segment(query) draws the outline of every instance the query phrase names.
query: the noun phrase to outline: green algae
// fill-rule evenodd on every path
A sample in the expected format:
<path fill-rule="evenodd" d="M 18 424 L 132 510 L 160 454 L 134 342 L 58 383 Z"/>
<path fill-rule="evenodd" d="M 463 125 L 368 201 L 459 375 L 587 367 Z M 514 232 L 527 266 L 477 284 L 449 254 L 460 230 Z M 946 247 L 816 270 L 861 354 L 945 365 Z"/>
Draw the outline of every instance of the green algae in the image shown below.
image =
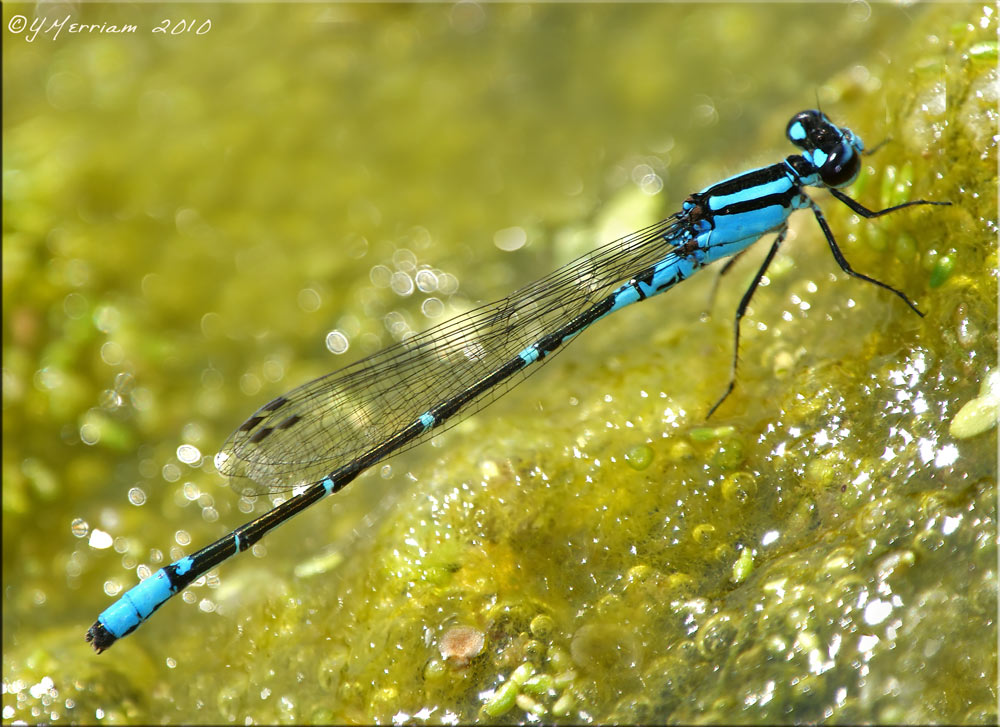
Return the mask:
<path fill-rule="evenodd" d="M 253 57 L 237 72 L 185 38 L 184 52 L 106 42 L 4 47 L 49 92 L 38 108 L 30 86 L 15 87 L 5 116 L 4 439 L 5 708 L 10 719 L 130 722 L 320 722 L 460 719 L 702 722 L 994 720 L 996 594 L 995 430 L 955 443 L 946 436 L 948 420 L 976 393 L 996 352 L 995 321 L 995 68 L 977 61 L 996 24 L 975 7 L 929 8 L 902 34 L 834 20 L 788 58 L 831 57 L 819 44 L 864 40 L 825 69 L 774 61 L 776 49 L 736 56 L 749 88 L 718 86 L 717 117 L 676 115 L 712 84 L 713 65 L 696 57 L 680 62 L 661 47 L 665 33 L 704 44 L 706 28 L 718 28 L 721 76 L 730 77 L 725 56 L 796 23 L 782 8 L 490 8 L 484 36 L 476 18 L 429 9 L 340 6 L 330 9 L 212 8 L 220 23 L 249 34 L 216 47 L 302 46 L 320 70 Z M 789 152 L 779 134 L 790 113 L 810 103 L 817 82 L 827 111 L 874 142 L 889 136 L 850 193 L 872 207 L 925 196 L 960 203 L 867 222 L 818 197 L 852 265 L 917 297 L 923 321 L 885 294 L 839 274 L 806 214 L 746 317 L 738 388 L 707 426 L 702 418 L 729 375 L 730 312 L 756 267 L 743 262 L 727 277 L 711 322 L 701 321 L 711 281 L 695 281 L 587 336 L 503 403 L 440 438 L 441 445 L 373 473 L 255 549 L 264 561 L 233 563 L 99 658 L 88 651 L 81 634 L 108 600 L 101 590 L 131 585 L 135 566 L 185 553 L 176 536 L 197 546 L 247 518 L 205 465 L 188 468 L 175 454 L 182 442 L 210 454 L 232 426 L 270 395 L 333 367 L 314 350 L 330 328 L 344 329 L 357 346 L 384 344 L 383 314 L 396 312 L 414 329 L 429 324 L 417 305 L 372 282 L 371 271 L 405 249 L 461 281 L 452 307 L 505 292 L 657 212 L 626 178 L 641 162 L 665 179 L 661 215 L 698 185 Z M 485 651 L 462 668 L 438 659 L 437 641 L 457 622 L 483 630 Z M 531 243 L 516 265 L 475 245 L 523 218 Z M 601 86 L 602 71 L 612 78 L 606 112 L 537 81 Z M 78 515 L 120 540 L 104 552 L 72 539 L 68 523 Z M 127 506 L 124 494 L 138 483 L 150 498 L 145 507 Z M 447 186 L 435 173 L 460 166 L 463 183 Z M 648 442 L 639 469 L 626 454 L 636 441 Z M 282 17 L 308 18 L 301 38 Z M 506 153 L 479 161 L 482 141 Z M 781 90 L 769 88 L 776 66 L 785 69 Z M 326 567 L 294 568 L 321 555 Z"/>

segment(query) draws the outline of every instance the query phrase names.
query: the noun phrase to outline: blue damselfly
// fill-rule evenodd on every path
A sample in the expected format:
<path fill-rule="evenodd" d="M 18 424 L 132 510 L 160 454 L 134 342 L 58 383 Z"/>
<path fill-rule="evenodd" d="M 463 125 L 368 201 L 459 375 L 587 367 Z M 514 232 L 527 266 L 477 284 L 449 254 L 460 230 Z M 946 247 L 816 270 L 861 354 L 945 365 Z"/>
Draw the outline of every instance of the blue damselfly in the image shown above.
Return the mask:
<path fill-rule="evenodd" d="M 802 151 L 778 163 L 733 176 L 689 196 L 673 216 L 594 250 L 501 300 L 470 311 L 280 396 L 258 410 L 232 434 L 215 460 L 219 472 L 247 483 L 249 493 L 295 492 L 288 500 L 201 550 L 169 564 L 127 592 L 101 614 L 86 636 L 99 653 L 136 628 L 169 598 L 214 567 L 259 541 L 266 533 L 323 498 L 339 490 L 376 463 L 423 442 L 494 401 L 536 369 L 567 342 L 600 319 L 624 307 L 670 289 L 713 261 L 737 256 L 768 232 L 777 234 L 737 309 L 734 328 L 734 356 L 729 384 L 709 413 L 709 417 L 734 388 L 741 318 L 786 235 L 788 218 L 796 209 L 811 209 L 841 270 L 895 294 L 914 311 L 923 315 L 905 293 L 850 268 L 818 206 L 805 192 L 806 186 L 825 188 L 857 214 L 870 219 L 913 205 L 940 205 L 949 203 L 915 200 L 873 212 L 839 191 L 857 178 L 864 149 L 861 139 L 847 128 L 835 126 L 821 111 L 807 110 L 793 116 L 786 129 L 788 139 Z"/>

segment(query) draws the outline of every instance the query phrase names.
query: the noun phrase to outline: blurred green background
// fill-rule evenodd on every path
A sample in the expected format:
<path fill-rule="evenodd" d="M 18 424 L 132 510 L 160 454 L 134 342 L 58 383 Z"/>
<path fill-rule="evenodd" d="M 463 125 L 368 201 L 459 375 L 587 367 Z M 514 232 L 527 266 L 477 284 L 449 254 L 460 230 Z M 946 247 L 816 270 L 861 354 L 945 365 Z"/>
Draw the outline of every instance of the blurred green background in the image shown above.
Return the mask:
<path fill-rule="evenodd" d="M 978 393 L 996 359 L 996 21 L 992 6 L 780 5 L 263 4 L 4 4 L 3 159 L 3 624 L 5 721 L 143 722 L 504 721 L 996 721 L 996 428 L 959 441 L 947 434 L 952 416 Z M 929 315 L 917 320 L 896 299 L 839 274 L 813 222 L 804 215 L 746 318 L 738 389 L 707 427 L 703 416 L 724 388 L 731 355 L 731 316 L 762 251 L 729 274 L 707 318 L 713 273 L 602 324 L 503 402 L 422 448 L 378 468 L 169 603 L 143 628 L 97 658 L 82 639 L 96 615 L 139 576 L 220 536 L 270 505 L 238 498 L 214 471 L 211 458 L 231 430 L 269 398 L 480 302 L 500 297 L 593 247 L 673 212 L 686 194 L 730 174 L 789 155 L 784 123 L 817 102 L 873 144 L 889 137 L 851 193 L 872 208 L 924 196 L 958 203 L 863 223 L 818 195 L 853 266 L 908 291 Z M 459 624 L 485 635 L 484 652 L 465 669 L 443 660 L 440 637 Z M 331 331 L 350 341 L 346 354 L 328 351 Z M 68 21 L 105 27 L 74 33 L 51 25 Z M 535 680 L 522 686 L 510 678 L 525 663 Z"/>

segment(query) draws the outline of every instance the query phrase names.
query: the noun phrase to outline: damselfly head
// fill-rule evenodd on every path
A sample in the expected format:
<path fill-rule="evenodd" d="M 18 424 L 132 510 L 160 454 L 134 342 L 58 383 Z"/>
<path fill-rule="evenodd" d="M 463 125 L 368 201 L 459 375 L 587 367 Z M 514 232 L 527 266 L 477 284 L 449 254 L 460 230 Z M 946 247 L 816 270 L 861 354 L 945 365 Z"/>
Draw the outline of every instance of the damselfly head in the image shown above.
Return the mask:
<path fill-rule="evenodd" d="M 860 153 L 865 149 L 862 141 L 851 129 L 836 126 L 826 115 L 817 110 L 806 110 L 795 115 L 788 123 L 786 134 L 790 141 L 804 152 L 803 157 L 812 164 L 823 183 L 830 187 L 838 188 L 846 186 L 853 182 L 860 170 Z"/>

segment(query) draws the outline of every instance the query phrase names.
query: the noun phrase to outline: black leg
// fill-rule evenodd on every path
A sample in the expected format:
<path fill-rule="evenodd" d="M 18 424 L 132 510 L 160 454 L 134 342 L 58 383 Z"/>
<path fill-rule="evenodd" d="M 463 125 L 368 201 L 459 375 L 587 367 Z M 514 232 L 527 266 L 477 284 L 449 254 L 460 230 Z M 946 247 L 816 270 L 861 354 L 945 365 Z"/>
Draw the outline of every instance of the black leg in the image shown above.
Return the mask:
<path fill-rule="evenodd" d="M 749 287 L 745 292 L 739 304 L 734 321 L 734 340 L 733 357 L 730 381 L 724 393 L 708 412 L 706 419 L 710 418 L 717 409 L 734 389 L 736 380 L 739 351 L 740 325 L 741 320 L 744 315 L 754 293 L 776 254 L 787 233 L 787 226 L 783 226 L 778 233 L 762 264 Z"/>
<path fill-rule="evenodd" d="M 920 316 L 924 316 L 915 303 L 899 290 L 878 280 L 857 272 L 853 269 L 843 255 L 836 242 L 832 232 L 819 207 L 810 199 L 810 206 L 826 238 L 835 259 L 842 270 L 852 276 L 878 286 L 895 294 Z M 852 209 L 867 217 L 874 217 L 899 208 L 916 204 L 941 204 L 941 203 L 915 202 L 908 203 L 877 212 L 873 212 L 863 207 L 853 200 L 835 192 L 835 196 L 845 201 Z"/>
<path fill-rule="evenodd" d="M 870 210 L 838 190 L 834 188 L 829 188 L 831 194 L 850 208 L 856 213 L 864 217 L 869 219 L 881 216 L 907 207 L 919 205 L 930 205 L 949 206 L 952 202 L 942 201 L 937 201 L 917 200 L 904 203 L 881 210 Z"/>
<path fill-rule="evenodd" d="M 720 282 L 723 276 L 728 273 L 736 262 L 746 253 L 748 248 L 745 248 L 726 261 L 715 277 L 708 301 L 708 312 L 714 309 L 715 302 Z"/>
<path fill-rule="evenodd" d="M 871 155 L 875 153 L 886 144 L 891 140 L 891 137 L 887 137 L 878 143 L 873 147 L 862 152 L 862 156 L 867 156 Z"/>
<path fill-rule="evenodd" d="M 733 257 L 729 258 L 720 270 L 717 277 L 720 278 L 728 272 L 731 268 L 746 252 L 748 248 L 745 248 L 734 255 Z"/>

